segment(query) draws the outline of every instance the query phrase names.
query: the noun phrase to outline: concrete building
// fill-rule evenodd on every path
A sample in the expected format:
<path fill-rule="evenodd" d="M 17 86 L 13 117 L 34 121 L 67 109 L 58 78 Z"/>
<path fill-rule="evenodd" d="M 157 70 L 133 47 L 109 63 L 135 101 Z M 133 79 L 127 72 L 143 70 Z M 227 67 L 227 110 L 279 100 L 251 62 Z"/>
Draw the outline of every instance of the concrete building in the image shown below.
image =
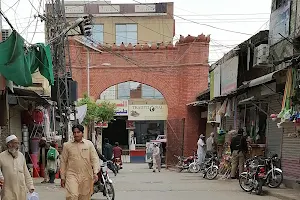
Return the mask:
<path fill-rule="evenodd" d="M 295 67 L 295 63 L 297 66 L 299 61 L 300 39 L 300 1 L 284 0 L 272 0 L 272 9 L 270 21 L 269 46 L 270 50 L 269 62 L 272 64 L 271 71 L 285 68 L 291 66 Z M 285 183 L 289 186 L 295 186 L 299 188 L 300 174 L 299 154 L 300 150 L 299 126 L 297 126 L 292 122 L 283 123 L 283 128 L 279 129 L 282 133 L 272 140 L 281 145 L 277 145 L 280 149 L 281 157 L 281 163 L 284 174 Z M 276 80 L 281 82 L 285 82 L 285 77 L 281 77 L 283 78 Z"/>
<path fill-rule="evenodd" d="M 96 1 L 92 2 L 80 1 L 65 1 L 65 9 L 67 20 L 72 21 L 80 17 L 91 14 L 93 18 L 92 39 L 101 44 L 106 43 L 111 44 L 115 43 L 119 46 L 122 42 L 126 45 L 130 43 L 134 45 L 138 43 L 159 43 L 163 42 L 165 43 L 172 42 L 175 34 L 175 22 L 173 16 L 174 8 L 172 2 L 166 3 L 130 4 L 112 4 L 108 1 Z M 79 34 L 75 32 L 74 34 Z"/>
<path fill-rule="evenodd" d="M 209 67 L 208 63 L 209 45 L 210 37 L 202 34 L 196 37 L 189 36 L 181 38 L 179 42 L 175 45 L 171 44 L 173 43 L 156 45 L 158 44 L 130 45 L 112 45 L 110 52 L 104 48 L 102 53 L 93 50 L 89 50 L 90 60 L 90 69 L 88 75 L 87 64 L 88 66 L 87 58 L 88 52 L 86 47 L 75 38 L 70 40 L 70 46 L 72 66 L 73 79 L 78 82 L 78 94 L 80 98 L 88 89 L 88 77 L 90 77 L 89 85 L 90 89 L 90 95 L 95 99 L 99 98 L 101 93 L 112 86 L 129 81 L 133 81 L 151 86 L 159 91 L 163 96 L 167 104 L 168 115 L 166 120 L 168 144 L 167 149 L 167 160 L 168 164 L 175 164 L 174 155 L 181 155 L 183 150 L 185 155 L 191 155 L 196 146 L 196 142 L 200 134 L 200 129 L 199 125 L 200 113 L 197 108 L 187 107 L 187 104 L 193 101 L 199 93 L 206 90 L 208 86 L 208 75 Z"/>

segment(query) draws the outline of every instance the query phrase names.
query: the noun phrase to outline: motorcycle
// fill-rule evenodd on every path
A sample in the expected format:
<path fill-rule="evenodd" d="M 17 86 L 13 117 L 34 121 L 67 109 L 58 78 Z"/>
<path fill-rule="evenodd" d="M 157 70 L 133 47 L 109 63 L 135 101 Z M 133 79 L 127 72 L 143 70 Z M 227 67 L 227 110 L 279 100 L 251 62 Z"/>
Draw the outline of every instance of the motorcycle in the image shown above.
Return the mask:
<path fill-rule="evenodd" d="M 214 179 L 218 176 L 219 172 L 219 166 L 218 168 L 219 162 L 217 155 L 213 154 L 210 154 L 200 166 L 200 170 L 203 174 L 203 178 L 205 178 L 209 180 L 213 180 Z"/>
<path fill-rule="evenodd" d="M 114 158 L 113 161 L 114 159 L 114 163 L 117 173 L 118 173 L 121 168 L 122 170 L 122 163 L 121 158 Z"/>
<path fill-rule="evenodd" d="M 115 193 L 112 180 L 109 177 L 108 173 L 107 162 L 103 162 L 103 166 L 102 164 L 99 174 L 98 172 L 98 180 L 95 184 L 94 182 L 93 194 L 100 193 L 100 192 L 103 193 L 103 197 L 104 195 L 107 199 L 108 200 L 114 200 L 115 198 Z"/>
<path fill-rule="evenodd" d="M 196 166 L 199 164 L 196 165 L 197 161 L 195 160 L 197 160 L 197 156 L 194 151 L 194 155 L 193 156 L 185 157 L 187 158 L 183 157 L 174 155 L 178 160 L 178 162 L 176 166 L 179 170 L 179 172 L 180 172 L 184 170 L 188 170 L 189 172 L 195 171 L 193 170 L 191 165 L 193 162 L 193 166 Z M 191 170 L 192 168 L 192 171 Z"/>
<path fill-rule="evenodd" d="M 266 159 L 265 158 L 267 172 L 266 183 L 267 186 L 271 188 L 278 188 L 281 184 L 283 181 L 283 173 L 281 169 L 276 166 L 276 163 L 280 162 L 277 154 L 275 154 L 270 157 Z"/>
<path fill-rule="evenodd" d="M 250 159 L 246 161 L 246 171 L 244 172 L 239 175 L 239 184 L 242 189 L 247 192 L 251 192 L 254 190 L 257 195 L 261 195 L 262 191 L 262 187 L 266 182 L 267 178 L 266 169 L 266 160 L 258 159 L 256 156 L 254 159 Z M 259 161 L 259 163 L 256 162 Z"/>

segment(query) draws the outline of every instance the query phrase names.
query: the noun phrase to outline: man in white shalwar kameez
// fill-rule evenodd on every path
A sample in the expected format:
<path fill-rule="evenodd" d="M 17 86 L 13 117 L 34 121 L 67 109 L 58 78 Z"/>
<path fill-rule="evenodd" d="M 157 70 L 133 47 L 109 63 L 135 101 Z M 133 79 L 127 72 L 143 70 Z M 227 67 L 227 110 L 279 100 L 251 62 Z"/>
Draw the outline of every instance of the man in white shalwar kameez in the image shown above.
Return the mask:
<path fill-rule="evenodd" d="M 198 161 L 200 164 L 203 163 L 203 162 L 205 158 L 205 145 L 204 140 L 205 136 L 202 134 L 201 134 L 197 143 L 198 148 L 197 151 Z"/>
<path fill-rule="evenodd" d="M 15 135 L 11 135 L 6 138 L 6 143 L 8 149 L 0 154 L 0 169 L 3 175 L 4 181 L 3 188 L 1 194 L 1 200 L 26 200 L 28 191 L 32 193 L 34 190 L 33 181 L 28 170 L 25 159 L 23 155 L 19 150 L 19 143 L 18 139 Z"/>

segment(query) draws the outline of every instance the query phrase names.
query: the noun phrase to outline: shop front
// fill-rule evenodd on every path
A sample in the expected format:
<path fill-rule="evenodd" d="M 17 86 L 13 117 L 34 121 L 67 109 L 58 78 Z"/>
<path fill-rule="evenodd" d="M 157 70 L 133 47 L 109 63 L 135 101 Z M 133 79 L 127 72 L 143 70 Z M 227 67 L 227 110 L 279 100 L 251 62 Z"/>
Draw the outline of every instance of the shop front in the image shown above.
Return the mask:
<path fill-rule="evenodd" d="M 168 108 L 166 104 L 165 100 L 152 100 L 129 100 L 129 110 L 128 121 L 134 122 L 134 129 L 129 130 L 130 155 L 130 161 L 135 163 L 140 162 L 145 162 L 146 152 L 146 143 L 156 139 L 159 135 L 165 135 L 165 131 L 166 123 L 168 115 Z"/>
<path fill-rule="evenodd" d="M 44 170 L 42 166 L 38 166 L 38 162 L 42 163 L 43 162 L 38 160 L 39 148 L 39 142 L 42 137 L 45 137 L 48 142 L 60 139 L 55 135 L 54 114 L 54 107 L 51 102 L 45 99 L 33 91 L 20 88 L 14 88 L 13 91 L 9 91 L 8 97 L 9 111 L 9 118 L 6 135 L 15 134 L 19 138 L 20 142 L 20 150 L 24 155 L 30 167 L 33 176 L 36 177 L 43 176 Z"/>

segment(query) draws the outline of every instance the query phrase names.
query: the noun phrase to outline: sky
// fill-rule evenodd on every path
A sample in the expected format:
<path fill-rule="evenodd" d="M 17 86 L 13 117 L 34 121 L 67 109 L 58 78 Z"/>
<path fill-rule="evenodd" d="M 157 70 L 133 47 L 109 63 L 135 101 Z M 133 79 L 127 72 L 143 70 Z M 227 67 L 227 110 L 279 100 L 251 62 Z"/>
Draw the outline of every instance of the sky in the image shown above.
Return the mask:
<path fill-rule="evenodd" d="M 176 35 L 174 39 L 178 39 L 180 34 L 186 36 L 189 34 L 195 36 L 202 34 L 211 35 L 210 52 L 209 60 L 211 64 L 219 59 L 238 44 L 246 40 L 252 35 L 260 31 L 269 29 L 269 21 L 271 9 L 271 0 L 197 0 L 175 0 L 171 1 L 143 0 L 137 0 L 138 2 L 145 3 L 174 2 L 174 13 L 179 17 L 175 17 L 176 27 Z M 44 10 L 44 4 L 51 0 L 1 0 L 1 9 L 9 20 L 14 28 L 25 38 L 28 43 L 45 42 L 44 35 L 44 25 L 39 18 L 34 17 L 39 13 L 42 14 Z M 111 0 L 112 3 L 136 3 L 132 0 Z M 2 20 L 3 28 L 9 28 L 8 24 Z M 84 0 L 88 3 L 94 0 Z"/>

